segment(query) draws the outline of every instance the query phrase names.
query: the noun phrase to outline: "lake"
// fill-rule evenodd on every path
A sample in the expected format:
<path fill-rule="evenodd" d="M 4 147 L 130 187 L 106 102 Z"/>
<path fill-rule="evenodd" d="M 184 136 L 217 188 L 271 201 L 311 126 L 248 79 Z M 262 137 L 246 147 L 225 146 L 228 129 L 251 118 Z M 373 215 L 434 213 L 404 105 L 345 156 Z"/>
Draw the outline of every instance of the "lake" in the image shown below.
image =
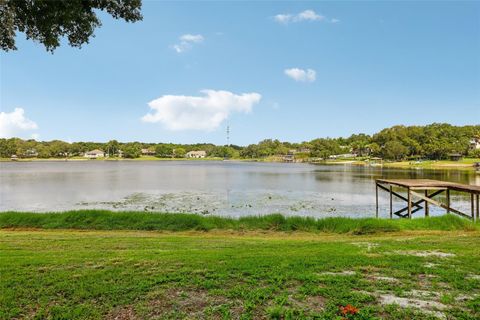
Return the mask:
<path fill-rule="evenodd" d="M 173 212 L 187 212 L 237 217 L 247 215 L 278 213 L 289 215 L 324 217 L 332 216 L 375 217 L 375 178 L 426 178 L 480 185 L 480 175 L 469 171 L 446 170 L 390 169 L 378 167 L 366 167 L 346 165 L 323 165 L 222 161 L 92 161 L 42 162 L 31 162 L 0 162 L 0 211 L 14 210 L 39 212 L 97 208 L 116 210 L 131 210 Z M 388 217 L 388 194 L 380 191 L 380 216 Z M 469 202 L 464 198 L 453 195 L 454 207 L 469 212 Z M 443 214 L 444 210 L 431 207 L 431 215 Z M 400 209 L 405 203 L 395 202 L 395 208 Z M 416 216 L 423 216 L 421 210 Z"/>

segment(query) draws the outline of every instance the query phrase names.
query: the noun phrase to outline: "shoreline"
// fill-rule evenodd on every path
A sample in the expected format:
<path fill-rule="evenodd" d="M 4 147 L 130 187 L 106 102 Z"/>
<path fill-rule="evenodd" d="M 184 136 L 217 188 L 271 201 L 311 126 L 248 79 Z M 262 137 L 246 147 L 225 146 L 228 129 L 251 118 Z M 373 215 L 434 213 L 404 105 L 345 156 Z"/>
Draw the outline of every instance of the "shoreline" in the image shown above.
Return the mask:
<path fill-rule="evenodd" d="M 426 218 L 408 219 L 394 219 L 331 217 L 315 218 L 311 217 L 285 216 L 281 214 L 273 214 L 253 216 L 246 216 L 238 218 L 200 215 L 192 213 L 167 213 L 159 212 L 92 210 L 78 210 L 38 213 L 33 212 L 11 211 L 0 212 L 0 230 L 9 229 L 56 229 L 91 230 L 134 230 L 157 231 L 197 231 L 206 232 L 215 230 L 234 231 L 273 231 L 294 232 L 367 234 L 396 232 L 404 230 L 448 230 L 479 231 L 480 226 L 476 223 L 453 215 L 446 215 Z"/>
<path fill-rule="evenodd" d="M 304 161 L 292 162 L 295 164 L 330 165 L 344 165 L 402 169 L 430 169 L 449 170 L 476 171 L 474 163 L 480 162 L 480 159 L 467 158 L 461 161 L 439 160 L 432 160 L 421 162 L 403 161 L 375 163 L 371 164 L 365 161 L 353 159 L 322 161 L 316 162 Z M 6 163 L 9 162 L 91 162 L 109 162 L 126 161 L 131 162 L 154 161 L 213 161 L 218 162 L 222 161 L 233 162 L 248 162 L 271 163 L 288 163 L 274 159 L 234 159 L 212 158 L 202 158 L 198 159 L 184 158 L 160 158 L 147 156 L 149 157 L 143 157 L 131 159 L 116 158 L 112 159 L 105 158 L 101 159 L 69 158 L 48 158 L 44 159 L 34 158 L 30 158 L 13 160 L 6 158 L 0 158 L 0 162 Z M 480 174 L 480 170 L 477 170 Z"/>

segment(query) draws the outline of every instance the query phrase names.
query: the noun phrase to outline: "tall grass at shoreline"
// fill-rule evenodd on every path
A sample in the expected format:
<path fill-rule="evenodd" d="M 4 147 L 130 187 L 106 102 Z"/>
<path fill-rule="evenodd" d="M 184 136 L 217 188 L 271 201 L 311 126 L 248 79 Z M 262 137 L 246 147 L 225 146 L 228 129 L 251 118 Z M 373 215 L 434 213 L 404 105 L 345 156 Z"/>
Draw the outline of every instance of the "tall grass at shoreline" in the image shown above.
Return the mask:
<path fill-rule="evenodd" d="M 392 232 L 404 230 L 480 230 L 479 226 L 467 220 L 451 215 L 447 215 L 439 217 L 423 218 L 409 220 L 403 219 L 390 220 L 386 219 L 364 218 L 350 218 L 336 217 L 316 219 L 309 217 L 287 217 L 280 214 L 273 214 L 261 216 L 248 216 L 237 219 L 217 216 L 203 216 L 195 214 L 175 213 L 116 212 L 104 210 L 82 210 L 76 211 L 44 213 L 20 212 L 0 212 L 0 228 L 31 228 L 54 229 L 129 230 L 185 231 L 192 230 L 204 231 L 215 230 L 259 230 L 343 233 L 364 234 L 383 232 Z"/>

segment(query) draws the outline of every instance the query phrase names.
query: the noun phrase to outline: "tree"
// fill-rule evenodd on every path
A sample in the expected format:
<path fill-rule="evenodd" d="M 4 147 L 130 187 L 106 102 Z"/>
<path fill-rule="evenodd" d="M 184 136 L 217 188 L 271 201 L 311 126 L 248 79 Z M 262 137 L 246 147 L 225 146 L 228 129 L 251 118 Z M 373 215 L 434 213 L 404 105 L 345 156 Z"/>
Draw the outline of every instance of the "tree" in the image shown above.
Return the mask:
<path fill-rule="evenodd" d="M 339 144 L 335 139 L 327 138 L 325 139 L 316 139 L 311 141 L 312 147 L 311 154 L 315 157 L 320 157 L 324 159 L 325 159 L 331 155 L 333 155 L 338 154 L 342 152 L 342 150 Z"/>
<path fill-rule="evenodd" d="M 119 149 L 119 144 L 117 140 L 112 140 L 108 142 L 107 143 L 105 147 L 106 150 L 105 151 L 107 152 L 108 156 L 113 156 L 117 154 Z"/>
<path fill-rule="evenodd" d="M 172 157 L 173 153 L 173 147 L 169 145 L 163 144 L 158 144 L 155 148 L 155 155 L 158 157 L 163 158 L 168 157 Z"/>
<path fill-rule="evenodd" d="M 15 139 L 0 139 L 0 157 L 5 158 L 11 157 L 11 156 L 16 154 L 17 147 L 15 141 Z"/>
<path fill-rule="evenodd" d="M 180 147 L 176 148 L 175 148 L 173 152 L 174 152 L 174 156 L 177 158 L 181 158 L 185 157 L 186 151 L 184 148 Z"/>
<path fill-rule="evenodd" d="M 213 148 L 211 152 L 210 151 L 209 156 L 225 158 L 235 158 L 239 156 L 239 154 L 237 150 L 230 146 L 216 146 L 218 147 Z"/>
<path fill-rule="evenodd" d="M 48 145 L 49 153 L 54 157 L 64 157 L 68 156 L 69 146 L 69 144 L 63 141 L 58 140 L 54 140 L 48 143 Z"/>
<path fill-rule="evenodd" d="M 138 158 L 141 154 L 141 149 L 138 145 L 129 143 L 124 146 L 122 151 L 123 151 L 125 159 L 126 158 Z"/>
<path fill-rule="evenodd" d="M 381 149 L 379 145 L 376 143 L 374 142 L 367 145 L 368 153 L 370 155 L 376 156 L 377 155 L 380 153 Z"/>
<path fill-rule="evenodd" d="M 42 43 L 48 51 L 53 52 L 60 44 L 61 38 L 65 36 L 72 47 L 80 47 L 84 44 L 89 42 L 89 38 L 93 36 L 95 28 L 101 26 L 101 22 L 94 10 L 106 11 L 115 19 L 121 18 L 128 22 L 135 22 L 141 20 L 141 0 L 57 0 L 53 1 L 43 0 L 0 0 L 0 45 L 3 51 L 16 50 L 15 41 L 16 31 L 24 32 L 27 38 Z"/>
<path fill-rule="evenodd" d="M 407 155 L 408 155 L 408 148 L 404 146 L 404 145 L 397 141 L 390 141 L 385 144 L 385 145 L 382 151 L 382 154 L 384 158 L 388 159 L 399 160 L 403 158 Z"/>

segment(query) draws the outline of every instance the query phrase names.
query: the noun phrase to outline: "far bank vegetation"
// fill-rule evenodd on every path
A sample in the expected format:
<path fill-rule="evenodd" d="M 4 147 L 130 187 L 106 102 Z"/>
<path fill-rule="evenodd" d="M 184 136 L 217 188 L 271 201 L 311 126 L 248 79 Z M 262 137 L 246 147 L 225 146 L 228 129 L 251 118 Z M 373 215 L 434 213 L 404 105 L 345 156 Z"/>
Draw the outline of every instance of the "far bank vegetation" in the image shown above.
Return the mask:
<path fill-rule="evenodd" d="M 396 126 L 384 129 L 372 135 L 364 134 L 354 134 L 347 138 L 320 138 L 299 143 L 283 142 L 278 140 L 268 139 L 247 146 L 229 145 L 215 145 L 210 143 L 190 144 L 156 143 L 129 142 L 125 143 L 114 140 L 105 143 L 93 142 L 79 142 L 69 143 L 59 140 L 47 141 L 23 140 L 18 138 L 0 139 L 0 158 L 9 158 L 13 156 L 20 158 L 68 158 L 81 157 L 86 153 L 92 150 L 101 150 L 108 157 L 137 158 L 141 157 L 162 158 L 183 158 L 191 151 L 205 151 L 206 158 L 253 159 L 266 159 L 274 157 L 284 157 L 291 156 L 298 160 L 335 158 L 337 155 L 347 157 L 378 157 L 385 160 L 397 161 L 404 160 L 417 160 L 421 159 L 438 160 L 448 159 L 452 156 L 480 158 L 480 125 L 458 126 L 434 123 L 426 126 Z"/>

